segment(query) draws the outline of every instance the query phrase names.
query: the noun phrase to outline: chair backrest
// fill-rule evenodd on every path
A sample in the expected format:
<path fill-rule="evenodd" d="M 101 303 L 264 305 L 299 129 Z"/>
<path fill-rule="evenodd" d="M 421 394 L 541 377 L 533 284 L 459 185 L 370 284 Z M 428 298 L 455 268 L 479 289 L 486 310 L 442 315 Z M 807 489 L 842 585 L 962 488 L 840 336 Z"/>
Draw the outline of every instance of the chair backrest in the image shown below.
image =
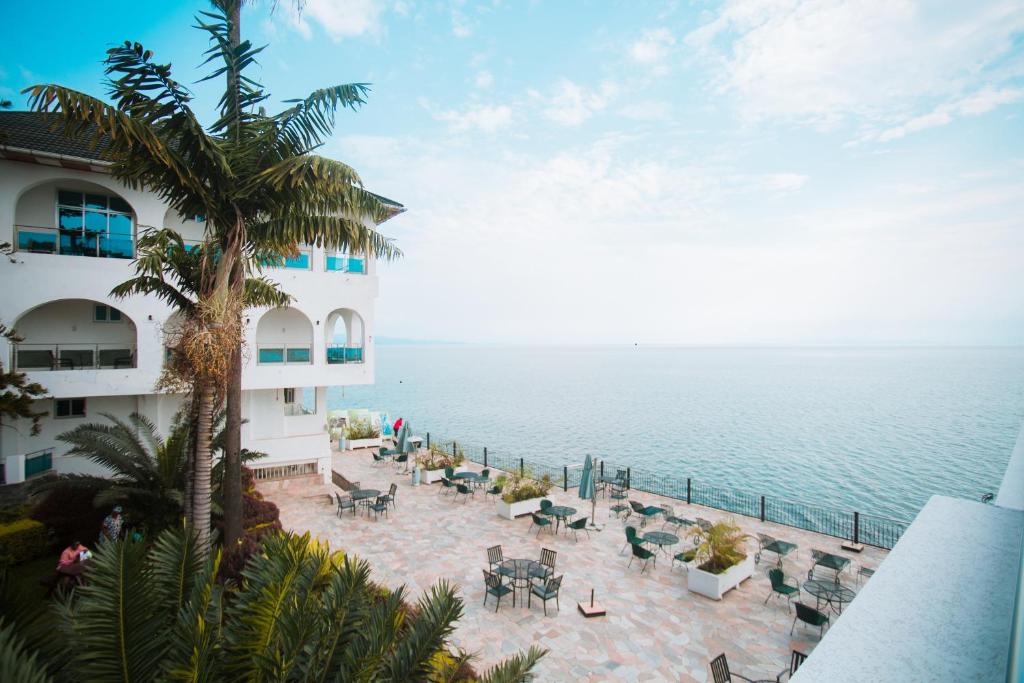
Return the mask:
<path fill-rule="evenodd" d="M 450 479 L 455 476 L 454 475 L 454 468 L 450 466 L 445 468 L 445 476 L 449 478 Z"/>
<path fill-rule="evenodd" d="M 487 549 L 487 554 L 489 563 L 494 564 L 499 564 L 503 562 L 503 553 L 501 545 L 497 545 Z"/>
<path fill-rule="evenodd" d="M 646 559 L 653 554 L 638 543 L 632 543 L 631 546 L 633 555 L 642 559 Z"/>
<path fill-rule="evenodd" d="M 816 562 L 823 558 L 827 554 L 823 551 L 816 549 L 812 549 L 811 552 L 813 560 Z"/>
<path fill-rule="evenodd" d="M 463 494 L 467 494 L 471 491 L 470 490 L 468 486 L 460 483 L 456 485 L 457 491 Z"/>
<path fill-rule="evenodd" d="M 531 513 L 532 520 L 534 524 L 541 526 L 548 524 L 550 521 L 536 513 Z"/>
<path fill-rule="evenodd" d="M 773 589 L 779 588 L 782 585 L 784 585 L 784 572 L 778 568 L 773 568 L 768 571 L 768 575 Z"/>
<path fill-rule="evenodd" d="M 540 558 L 540 564 L 550 567 L 553 571 L 555 567 L 557 552 L 543 547 Z"/>
<path fill-rule="evenodd" d="M 374 460 L 379 461 L 383 459 L 381 454 L 379 453 L 374 453 L 373 456 Z"/>
<path fill-rule="evenodd" d="M 669 505 L 662 505 L 661 508 L 663 510 L 666 517 L 674 517 L 674 508 Z"/>
<path fill-rule="evenodd" d="M 807 658 L 807 654 L 796 650 L 791 651 L 790 675 L 794 674 Z"/>
<path fill-rule="evenodd" d="M 636 534 L 636 528 L 632 526 L 625 526 L 625 533 L 627 542 L 636 544 L 634 543 L 640 542 Z"/>
<path fill-rule="evenodd" d="M 393 482 L 390 486 L 389 493 L 390 497 L 393 499 L 397 491 L 397 484 Z"/>
<path fill-rule="evenodd" d="M 626 469 L 618 469 L 616 474 L 615 479 L 620 481 L 624 483 L 627 478 L 627 474 L 628 474 Z"/>
<path fill-rule="evenodd" d="M 542 511 L 547 509 L 553 506 L 553 504 L 550 500 L 546 499 L 542 499 L 540 502 L 540 508 Z"/>
<path fill-rule="evenodd" d="M 481 475 L 484 479 L 488 479 L 490 474 L 490 469 L 486 468 L 481 471 Z"/>
<path fill-rule="evenodd" d="M 356 506 L 354 501 L 351 497 L 347 497 L 339 500 L 339 505 L 343 508 L 347 508 Z"/>
<path fill-rule="evenodd" d="M 386 506 L 388 502 L 388 498 L 385 496 L 378 496 L 376 499 L 376 505 L 381 506 Z"/>
<path fill-rule="evenodd" d="M 639 513 L 643 513 L 644 509 L 643 505 L 636 501 L 631 500 L 629 503 L 631 507 L 634 511 Z"/>
<path fill-rule="evenodd" d="M 451 481 L 446 477 L 441 477 L 442 486 L 446 487 L 450 487 L 453 485 Z"/>
<path fill-rule="evenodd" d="M 548 594 L 558 594 L 562 580 L 564 574 L 547 580 L 545 588 Z"/>
<path fill-rule="evenodd" d="M 732 683 L 731 676 L 725 654 L 723 653 L 713 659 L 710 665 L 713 675 L 714 683 Z"/>
<path fill-rule="evenodd" d="M 407 453 L 402 453 L 404 454 L 398 455 L 394 460 L 398 463 L 403 463 L 408 462 L 408 457 L 409 457 Z"/>
<path fill-rule="evenodd" d="M 569 526 L 574 529 L 585 529 L 588 518 L 585 516 L 573 521 Z"/>
<path fill-rule="evenodd" d="M 336 499 L 336 503 L 340 506 L 342 504 L 342 500 L 341 495 L 335 492 L 334 494 Z"/>
<path fill-rule="evenodd" d="M 762 549 L 767 545 L 771 543 L 775 542 L 775 538 L 766 534 L 758 533 L 757 536 L 759 540 L 759 544 Z"/>
<path fill-rule="evenodd" d="M 817 625 L 824 615 L 819 610 L 799 602 L 795 603 L 797 618 L 805 622 Z"/>
<path fill-rule="evenodd" d="M 491 589 L 495 589 L 499 588 L 501 584 L 501 580 L 500 576 L 483 568 L 483 574 L 487 588 Z"/>

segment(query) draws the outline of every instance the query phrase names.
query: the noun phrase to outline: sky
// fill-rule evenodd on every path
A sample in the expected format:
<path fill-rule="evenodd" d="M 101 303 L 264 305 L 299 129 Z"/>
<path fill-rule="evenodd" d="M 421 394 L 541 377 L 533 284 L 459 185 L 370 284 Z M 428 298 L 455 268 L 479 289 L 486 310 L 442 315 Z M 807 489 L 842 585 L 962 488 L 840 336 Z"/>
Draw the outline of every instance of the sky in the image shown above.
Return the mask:
<path fill-rule="evenodd" d="M 352 163 L 370 189 L 404 203 L 408 211 L 380 227 L 405 251 L 402 260 L 381 266 L 376 336 L 472 342 L 546 344 L 1024 344 L 1024 1 L 768 0 L 701 2 L 308 0 L 299 14 L 287 0 L 247 4 L 241 32 L 256 44 L 267 44 L 256 73 L 277 101 L 302 96 L 316 88 L 347 82 L 372 83 L 370 101 L 358 112 L 345 112 L 321 153 Z M 0 95 L 24 107 L 20 89 L 35 82 L 56 82 L 101 95 L 103 51 L 122 40 L 139 40 L 196 92 L 196 109 L 211 121 L 219 84 L 197 84 L 205 36 L 191 27 L 205 3 L 106 2 L 102 13 L 87 3 L 6 3 L 9 31 L 0 58 Z"/>

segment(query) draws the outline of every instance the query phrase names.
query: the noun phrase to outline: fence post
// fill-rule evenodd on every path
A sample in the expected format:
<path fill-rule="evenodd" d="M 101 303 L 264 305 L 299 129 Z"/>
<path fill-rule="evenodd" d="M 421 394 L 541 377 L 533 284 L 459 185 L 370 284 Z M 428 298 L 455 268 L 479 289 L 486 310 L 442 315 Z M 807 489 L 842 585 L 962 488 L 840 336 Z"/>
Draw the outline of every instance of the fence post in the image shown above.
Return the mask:
<path fill-rule="evenodd" d="M 524 467 L 524 461 L 522 457 L 520 459 L 520 475 L 521 477 L 525 476 Z"/>
<path fill-rule="evenodd" d="M 457 449 L 457 443 L 454 439 L 452 442 L 452 457 L 454 458 L 456 457 Z"/>
<path fill-rule="evenodd" d="M 763 522 L 765 521 L 765 497 L 763 494 L 760 498 L 760 521 Z"/>
<path fill-rule="evenodd" d="M 429 450 L 430 446 L 430 434 L 428 431 L 426 434 L 426 446 Z"/>
<path fill-rule="evenodd" d="M 488 466 L 488 451 L 486 446 L 484 447 L 483 448 L 483 454 L 484 460 L 483 464 L 485 468 Z"/>
<path fill-rule="evenodd" d="M 626 487 L 627 489 L 631 489 L 631 467 L 627 467 Z"/>
<path fill-rule="evenodd" d="M 855 511 L 853 514 L 853 543 L 858 545 L 859 541 L 859 513 Z"/>
<path fill-rule="evenodd" d="M 567 492 L 568 488 L 568 470 L 567 466 L 563 466 L 563 491 Z"/>
<path fill-rule="evenodd" d="M 604 476 L 604 462 L 602 459 L 599 464 L 600 472 L 600 477 L 603 478 Z"/>
<path fill-rule="evenodd" d="M 687 477 L 687 504 L 691 504 L 691 478 Z"/>

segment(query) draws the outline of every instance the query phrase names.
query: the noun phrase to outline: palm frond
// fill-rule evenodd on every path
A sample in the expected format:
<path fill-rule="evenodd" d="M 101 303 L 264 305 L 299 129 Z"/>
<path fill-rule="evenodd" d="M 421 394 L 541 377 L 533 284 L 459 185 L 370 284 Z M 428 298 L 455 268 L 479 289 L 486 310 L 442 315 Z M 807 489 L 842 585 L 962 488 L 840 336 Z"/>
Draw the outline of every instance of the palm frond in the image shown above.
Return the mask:
<path fill-rule="evenodd" d="M 23 683 L 47 683 L 52 680 L 43 664 L 38 658 L 36 654 L 29 651 L 24 641 L 16 632 L 15 625 L 11 623 L 5 623 L 4 617 L 0 617 L 0 680 Z"/>
<path fill-rule="evenodd" d="M 417 617 L 410 628 L 386 659 L 383 668 L 385 677 L 390 680 L 422 680 L 431 670 L 431 660 L 435 653 L 441 649 L 454 630 L 455 624 L 463 614 L 463 602 L 456 596 L 454 587 L 446 582 L 442 581 L 432 587 L 429 594 L 422 597 L 418 603 Z"/>
<path fill-rule="evenodd" d="M 394 260 L 403 254 L 393 241 L 372 228 L 368 227 L 361 221 L 336 215 L 321 215 L 299 211 L 281 216 L 271 218 L 250 228 L 253 239 L 278 246 L 282 251 L 297 243 L 302 243 L 334 249 L 344 249 L 356 254 L 364 254 L 387 260 Z"/>
<path fill-rule="evenodd" d="M 534 678 L 532 671 L 541 658 L 549 651 L 537 646 L 531 646 L 526 653 L 518 653 L 502 661 L 484 672 L 480 679 L 480 683 L 523 683 Z"/>
<path fill-rule="evenodd" d="M 285 102 L 295 104 L 271 119 L 276 126 L 278 139 L 285 150 L 293 154 L 295 150 L 310 150 L 322 144 L 324 138 L 330 135 L 334 127 L 335 116 L 337 109 L 347 107 L 355 110 L 365 102 L 369 91 L 369 83 L 353 83 L 316 90 L 304 99 L 289 100 Z"/>

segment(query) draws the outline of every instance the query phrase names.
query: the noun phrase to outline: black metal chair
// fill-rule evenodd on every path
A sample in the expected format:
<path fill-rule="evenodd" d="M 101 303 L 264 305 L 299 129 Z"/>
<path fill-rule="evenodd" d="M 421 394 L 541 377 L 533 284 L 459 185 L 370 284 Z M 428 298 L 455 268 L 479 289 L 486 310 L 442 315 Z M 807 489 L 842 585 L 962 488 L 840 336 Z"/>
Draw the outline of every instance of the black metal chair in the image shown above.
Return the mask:
<path fill-rule="evenodd" d="M 375 514 L 375 519 L 379 520 L 379 516 L 383 513 L 387 517 L 389 504 L 386 495 L 382 496 L 378 496 L 375 503 L 368 506 L 368 510 L 372 510 Z"/>
<path fill-rule="evenodd" d="M 393 481 L 390 486 L 389 493 L 385 497 L 387 498 L 387 502 L 393 507 L 397 510 L 396 499 L 397 489 L 397 485 Z"/>
<path fill-rule="evenodd" d="M 475 491 L 467 485 L 462 483 L 459 483 L 455 485 L 456 487 L 456 492 L 453 498 L 453 502 L 457 500 L 459 495 L 464 495 L 464 505 L 466 501 L 467 502 L 470 495 L 475 495 Z"/>
<path fill-rule="evenodd" d="M 529 572 L 529 579 L 532 581 L 536 579 L 544 580 L 553 575 L 555 568 L 557 557 L 557 552 L 543 547 L 539 561 L 539 566 L 533 567 Z"/>
<path fill-rule="evenodd" d="M 788 674 L 790 678 L 796 673 L 798 669 L 804 662 L 807 658 L 808 655 L 794 649 L 791 653 L 791 660 Z"/>
<path fill-rule="evenodd" d="M 823 631 L 830 621 L 829 616 L 814 608 L 799 602 L 795 602 L 796 613 L 790 634 L 791 636 L 798 620 L 809 625 L 819 627 L 819 638 L 823 636 Z"/>
<path fill-rule="evenodd" d="M 496 498 L 502 495 L 502 487 L 496 484 L 490 488 L 486 490 L 485 495 L 488 496 L 492 496 Z"/>
<path fill-rule="evenodd" d="M 545 616 L 547 615 L 546 608 L 546 602 L 551 599 L 556 599 L 556 608 L 560 611 L 559 599 L 558 598 L 563 575 L 549 579 L 541 586 L 537 585 L 533 585 L 528 595 L 528 607 L 532 606 L 532 596 L 537 595 L 543 602 L 544 612 Z"/>
<path fill-rule="evenodd" d="M 347 496 L 344 498 L 335 492 L 335 496 L 337 505 L 337 516 L 342 517 L 346 509 L 351 509 L 354 517 L 356 514 L 356 505 L 352 498 Z"/>
<path fill-rule="evenodd" d="M 627 546 L 632 545 L 643 544 L 643 540 L 637 535 L 636 528 L 630 525 L 625 527 L 625 534 L 626 540 L 622 549 L 620 549 L 620 556 Z"/>
<path fill-rule="evenodd" d="M 482 569 L 485 582 L 485 590 L 484 605 L 486 607 L 487 597 L 492 595 L 496 597 L 497 601 L 495 611 L 496 613 L 500 607 L 501 598 L 510 593 L 512 593 L 513 606 L 515 606 L 515 594 L 514 589 L 505 584 L 498 574 Z"/>
<path fill-rule="evenodd" d="M 455 483 L 447 477 L 440 478 L 441 486 L 439 490 L 439 494 L 444 494 L 453 493 L 455 489 Z"/>
<path fill-rule="evenodd" d="M 531 532 L 534 525 L 538 526 L 538 530 L 537 534 L 538 538 L 542 530 L 546 527 L 553 533 L 553 530 L 551 526 L 552 522 L 549 518 L 542 516 L 535 512 L 531 514 L 532 523 L 527 533 Z"/>
<path fill-rule="evenodd" d="M 714 683 L 732 683 L 736 680 L 746 681 L 749 683 L 757 683 L 756 680 L 736 673 L 731 671 L 729 667 L 726 655 L 723 653 L 713 659 L 710 665 L 713 676 Z M 780 680 L 780 677 L 785 671 L 774 677 L 776 681 Z"/>
<path fill-rule="evenodd" d="M 665 520 L 662 527 L 663 530 L 670 525 L 674 526 L 677 533 L 683 528 L 692 526 L 695 523 L 688 519 L 676 516 L 673 507 L 666 505 L 662 507 L 665 514 Z"/>
<path fill-rule="evenodd" d="M 641 522 L 641 527 L 645 526 L 648 519 L 664 512 L 662 508 L 654 506 L 645 506 L 636 501 L 629 501 L 629 504 L 633 512 L 640 516 Z"/>
<path fill-rule="evenodd" d="M 488 560 L 491 571 L 495 571 L 495 566 L 501 565 L 504 560 L 502 547 L 500 544 L 487 549 Z"/>
<path fill-rule="evenodd" d="M 799 597 L 800 591 L 800 586 L 796 579 L 792 577 L 787 578 L 782 569 L 776 568 L 772 568 L 768 570 L 767 575 L 771 583 L 771 590 L 765 600 L 765 605 L 772 597 L 781 595 L 786 597 L 787 601 L 787 610 L 792 603 L 793 597 Z"/>

